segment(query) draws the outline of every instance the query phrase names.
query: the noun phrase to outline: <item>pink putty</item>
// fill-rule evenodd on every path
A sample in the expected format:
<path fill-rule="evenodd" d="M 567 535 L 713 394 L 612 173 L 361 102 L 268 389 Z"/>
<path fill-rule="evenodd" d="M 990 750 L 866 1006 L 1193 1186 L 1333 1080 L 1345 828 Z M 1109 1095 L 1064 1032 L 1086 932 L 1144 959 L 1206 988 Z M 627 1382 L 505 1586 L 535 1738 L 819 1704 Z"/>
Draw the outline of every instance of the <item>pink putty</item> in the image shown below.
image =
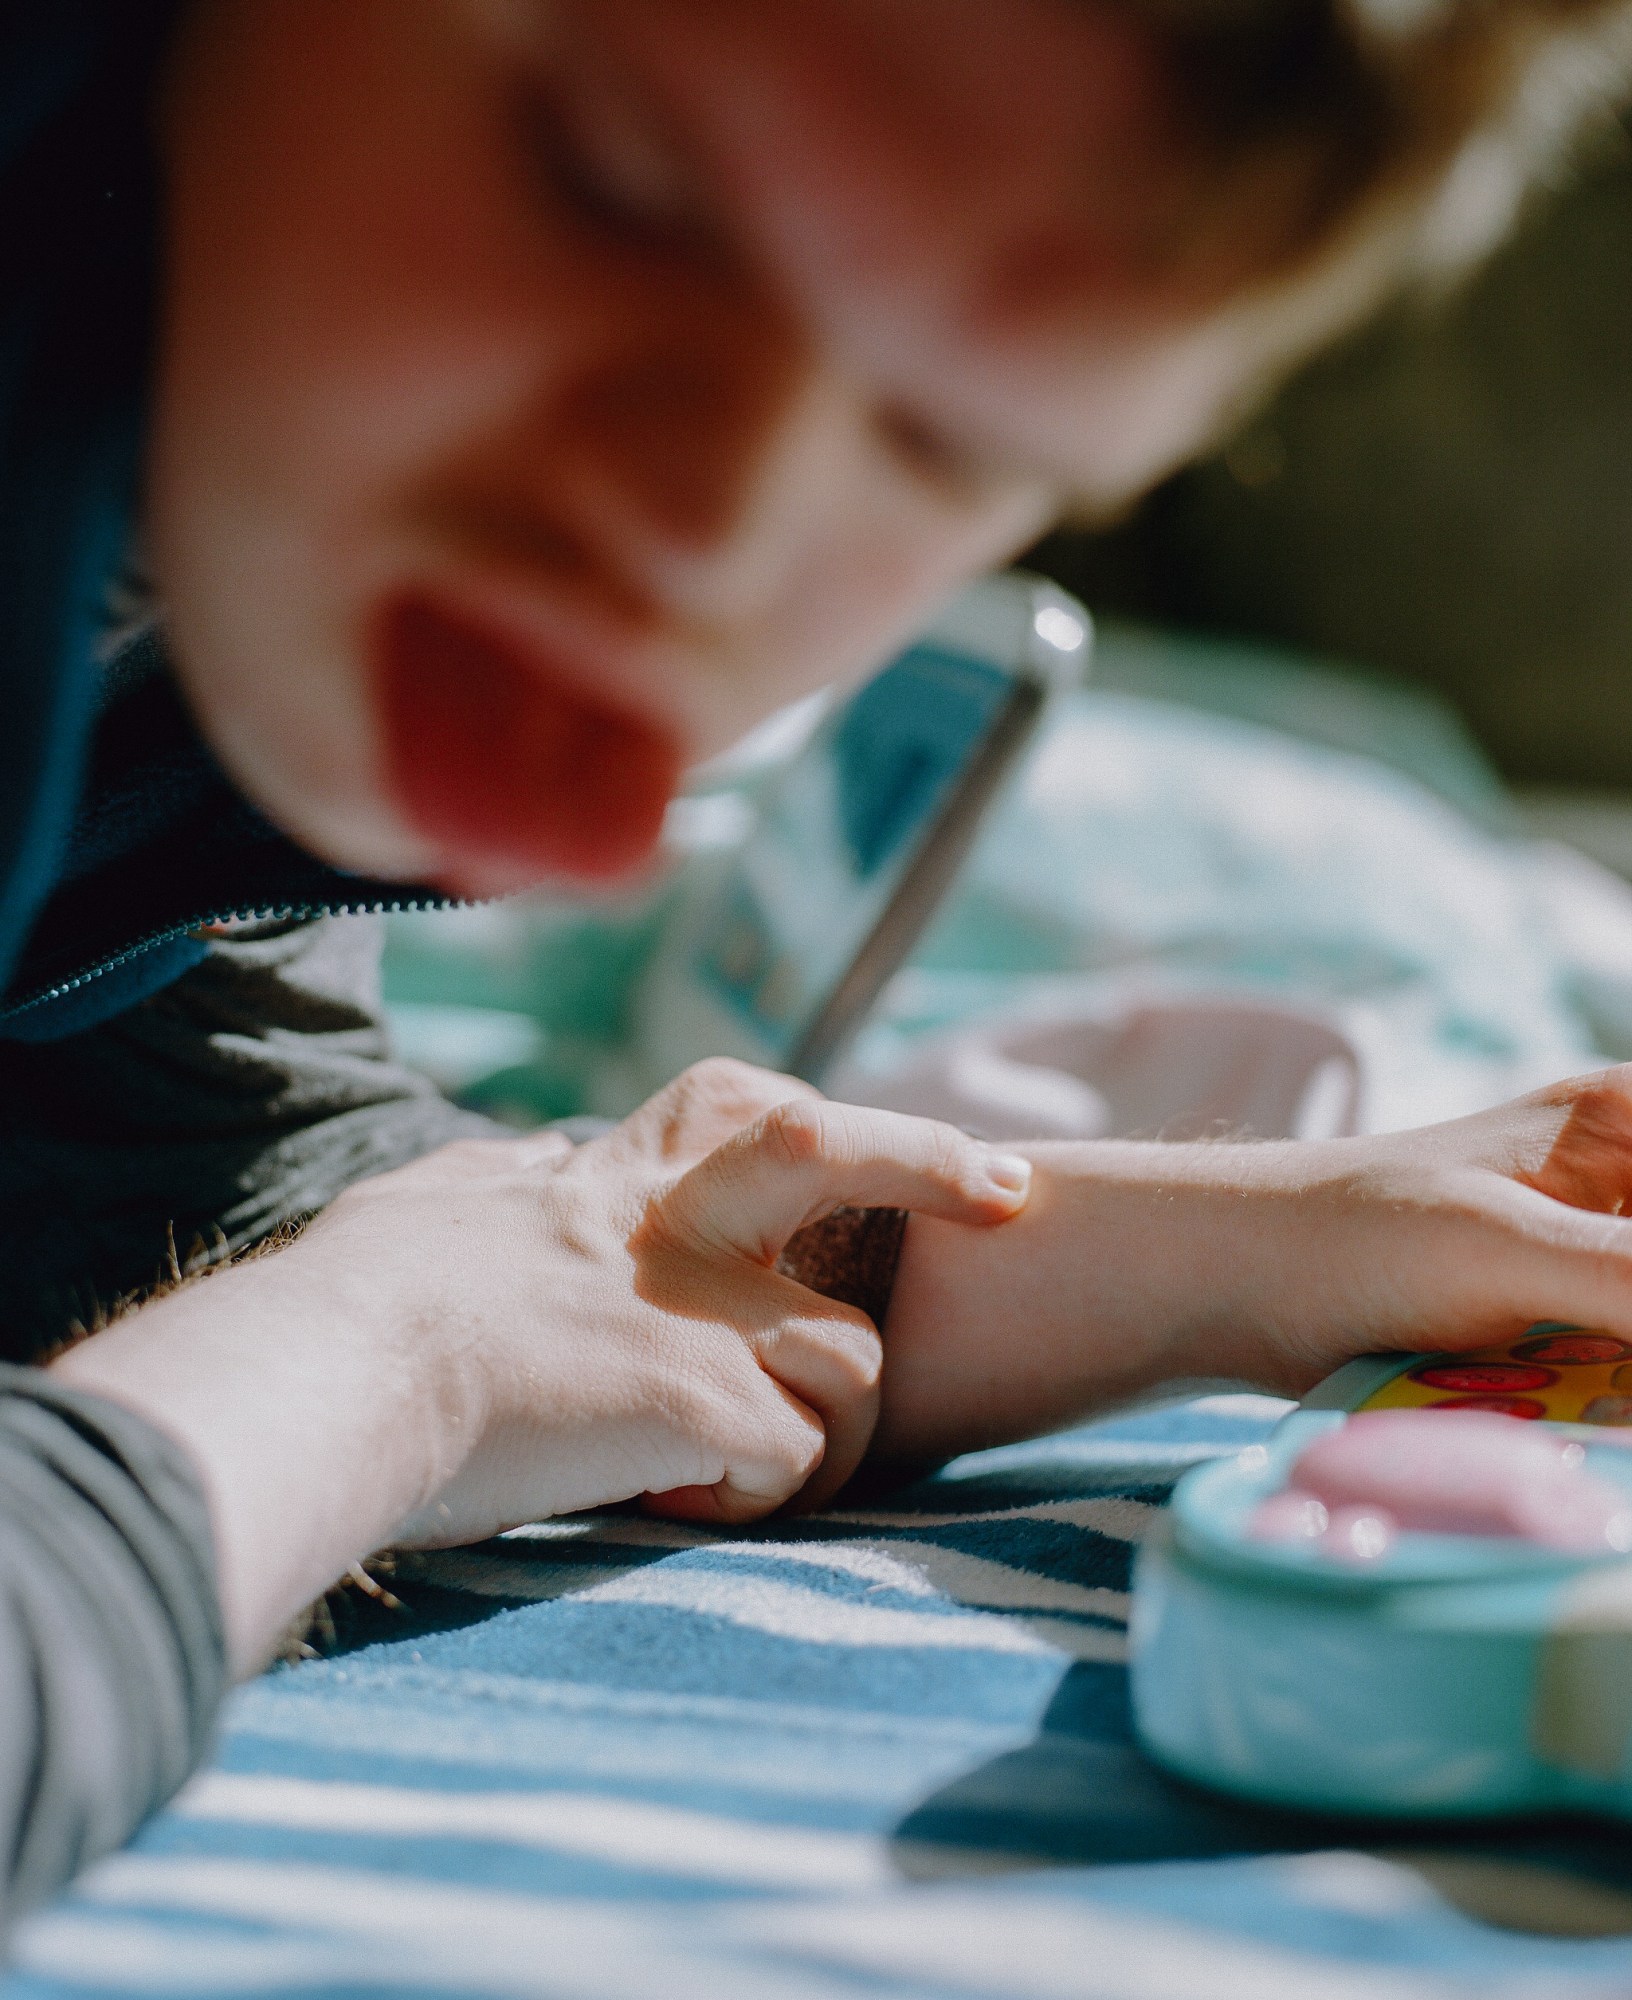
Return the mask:
<path fill-rule="evenodd" d="M 1361 1560 L 1383 1554 L 1397 1529 L 1521 1539 L 1577 1555 L 1632 1552 L 1632 1496 L 1587 1469 L 1582 1445 L 1534 1424 L 1485 1412 L 1434 1409 L 1367 1412 L 1314 1441 L 1295 1462 L 1288 1487 L 1260 1505 L 1248 1529 L 1258 1539 L 1314 1542 L 1325 1554 Z M 1363 1519 L 1376 1525 L 1361 1532 L 1356 1545 L 1355 1527 Z"/>

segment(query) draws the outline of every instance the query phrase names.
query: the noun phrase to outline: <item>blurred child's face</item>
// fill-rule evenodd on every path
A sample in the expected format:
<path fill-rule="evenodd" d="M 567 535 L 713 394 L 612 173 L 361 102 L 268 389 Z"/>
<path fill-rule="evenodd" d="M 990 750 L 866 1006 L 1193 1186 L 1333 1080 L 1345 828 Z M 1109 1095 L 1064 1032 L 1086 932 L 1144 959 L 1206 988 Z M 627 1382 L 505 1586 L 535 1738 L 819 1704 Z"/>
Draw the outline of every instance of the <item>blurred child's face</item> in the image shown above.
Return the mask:
<path fill-rule="evenodd" d="M 677 772 L 799 692 L 874 664 L 952 584 L 1025 544 L 1070 495 L 1114 503 L 1191 451 L 1263 362 L 1262 321 L 1218 313 L 1159 277 L 1190 183 L 1151 68 L 1127 16 L 1077 0 L 213 0 L 196 11 L 166 115 L 172 191 L 168 310 L 150 500 L 152 544 L 185 679 L 209 733 L 251 793 L 298 836 L 345 865 L 484 893 L 543 878 L 613 879 L 647 857 Z"/>

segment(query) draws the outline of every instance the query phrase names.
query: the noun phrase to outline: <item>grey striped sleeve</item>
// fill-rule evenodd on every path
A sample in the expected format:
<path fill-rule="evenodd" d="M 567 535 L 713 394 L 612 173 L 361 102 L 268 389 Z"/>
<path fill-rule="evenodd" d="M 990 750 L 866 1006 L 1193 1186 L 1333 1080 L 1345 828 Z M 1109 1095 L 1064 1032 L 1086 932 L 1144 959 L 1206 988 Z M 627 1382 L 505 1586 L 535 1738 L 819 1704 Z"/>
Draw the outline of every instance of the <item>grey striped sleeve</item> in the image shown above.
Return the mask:
<path fill-rule="evenodd" d="M 228 1679 L 207 1504 L 184 1452 L 135 1415 L 91 1396 L 58 1387 L 38 1370 L 3 1367 L 0 1374 L 0 1836 L 5 1846 L 4 1920 L 49 1897 L 87 1863 L 121 1844 L 188 1776 L 205 1750 Z"/>

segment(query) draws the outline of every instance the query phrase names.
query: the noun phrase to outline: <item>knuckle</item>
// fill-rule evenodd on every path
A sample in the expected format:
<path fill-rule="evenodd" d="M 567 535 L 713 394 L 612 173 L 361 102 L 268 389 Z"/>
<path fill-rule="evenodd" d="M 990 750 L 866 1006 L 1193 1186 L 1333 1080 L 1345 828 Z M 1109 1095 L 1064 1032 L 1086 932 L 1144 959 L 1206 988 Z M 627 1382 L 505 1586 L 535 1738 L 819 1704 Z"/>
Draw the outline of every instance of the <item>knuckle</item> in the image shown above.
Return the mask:
<path fill-rule="evenodd" d="M 820 1427 L 808 1420 L 800 1419 L 792 1410 L 786 1410 L 771 1441 L 774 1461 L 784 1475 L 788 1491 L 796 1490 L 817 1470 L 825 1454 L 826 1438 Z"/>
<path fill-rule="evenodd" d="M 827 1123 L 822 1105 L 809 1099 L 797 1099 L 777 1105 L 761 1119 L 757 1138 L 759 1146 L 788 1167 L 805 1168 L 823 1157 L 827 1138 Z"/>
<path fill-rule="evenodd" d="M 723 1094 L 749 1091 L 769 1080 L 772 1073 L 740 1059 L 728 1056 L 710 1056 L 691 1064 L 683 1073 L 683 1079 L 693 1087 L 702 1091 Z"/>
<path fill-rule="evenodd" d="M 682 1076 L 680 1083 L 690 1102 L 699 1107 L 719 1112 L 744 1111 L 755 1115 L 787 1090 L 787 1082 L 771 1072 L 731 1057 L 711 1057 L 692 1065 Z"/>
<path fill-rule="evenodd" d="M 880 1385 L 883 1368 L 883 1342 L 873 1323 L 858 1311 L 834 1315 L 824 1326 L 824 1341 L 835 1361 L 848 1378 L 852 1392 L 869 1393 Z"/>
<path fill-rule="evenodd" d="M 527 1134 L 521 1145 L 522 1154 L 529 1164 L 552 1162 L 574 1156 L 578 1149 L 577 1143 L 563 1132 L 550 1128 Z"/>
<path fill-rule="evenodd" d="M 932 1121 L 928 1139 L 927 1169 L 932 1177 L 961 1192 L 984 1187 L 986 1178 L 983 1165 L 983 1148 L 954 1126 Z"/>
<path fill-rule="evenodd" d="M 681 1434 L 694 1440 L 705 1462 L 733 1469 L 734 1483 L 772 1507 L 798 1489 L 820 1464 L 826 1452 L 826 1435 L 818 1421 L 800 1410 L 757 1366 L 749 1379 L 688 1395 L 678 1390 L 672 1416 Z"/>
<path fill-rule="evenodd" d="M 778 1103 L 803 1093 L 807 1086 L 733 1058 L 711 1057 L 689 1067 L 652 1101 L 661 1151 L 673 1156 L 711 1147 L 752 1124 Z"/>

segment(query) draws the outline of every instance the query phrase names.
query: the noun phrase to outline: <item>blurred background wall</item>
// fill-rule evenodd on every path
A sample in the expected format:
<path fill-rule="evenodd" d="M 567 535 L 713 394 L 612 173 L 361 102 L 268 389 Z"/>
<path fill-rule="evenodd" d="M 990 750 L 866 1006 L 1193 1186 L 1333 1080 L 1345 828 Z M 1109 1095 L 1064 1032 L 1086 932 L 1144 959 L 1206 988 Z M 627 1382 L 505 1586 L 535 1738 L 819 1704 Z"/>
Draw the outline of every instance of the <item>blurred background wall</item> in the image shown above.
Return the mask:
<path fill-rule="evenodd" d="M 1059 533 L 1031 558 L 1099 609 L 1263 640 L 1412 677 L 1453 701 L 1502 770 L 1519 784 L 1632 790 L 1632 127 L 1598 139 L 1563 190 L 1539 196 L 1511 244 L 1448 298 L 1402 308 L 1309 368 L 1219 455 L 1167 483 L 1132 519 L 1108 534 Z"/>

